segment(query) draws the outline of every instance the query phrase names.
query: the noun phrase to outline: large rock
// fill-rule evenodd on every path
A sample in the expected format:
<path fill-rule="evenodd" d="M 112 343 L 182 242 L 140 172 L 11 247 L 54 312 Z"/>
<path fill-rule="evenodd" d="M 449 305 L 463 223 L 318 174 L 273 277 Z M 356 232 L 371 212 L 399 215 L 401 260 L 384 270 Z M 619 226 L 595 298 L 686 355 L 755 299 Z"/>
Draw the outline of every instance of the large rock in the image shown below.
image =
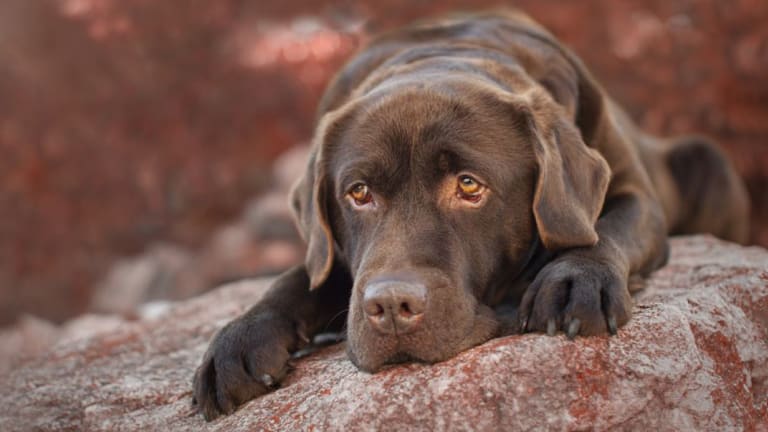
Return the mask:
<path fill-rule="evenodd" d="M 410 364 L 392 367 L 373 375 L 360 372 L 346 359 L 343 346 L 330 347 L 296 362 L 296 369 L 280 390 L 246 404 L 233 415 L 208 424 L 191 409 L 191 376 L 213 332 L 257 299 L 269 283 L 265 280 L 235 284 L 174 306 L 161 317 L 126 323 L 119 328 L 80 338 L 70 338 L 0 379 L 0 430 L 236 430 L 518 430 L 541 429 L 570 430 L 768 430 L 768 252 L 760 248 L 744 248 L 707 237 L 675 238 L 670 264 L 653 276 L 639 299 L 633 320 L 614 337 L 580 338 L 576 340 L 532 334 L 496 339 L 436 365 Z"/>

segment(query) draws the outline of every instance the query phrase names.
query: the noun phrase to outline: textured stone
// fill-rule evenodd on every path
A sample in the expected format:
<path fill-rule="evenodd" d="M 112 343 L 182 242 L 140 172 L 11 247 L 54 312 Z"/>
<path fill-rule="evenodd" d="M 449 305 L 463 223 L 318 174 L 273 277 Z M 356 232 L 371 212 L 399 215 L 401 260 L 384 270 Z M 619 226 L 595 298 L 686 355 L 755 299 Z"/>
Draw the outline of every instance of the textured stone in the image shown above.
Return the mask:
<path fill-rule="evenodd" d="M 269 280 L 237 283 L 173 306 L 159 317 L 126 323 L 113 330 L 61 342 L 0 379 L 0 430 L 230 430 L 519 430 L 542 429 L 567 430 L 768 430 L 768 252 L 758 247 L 744 248 L 707 237 L 674 238 L 670 265 L 654 274 L 639 298 L 633 319 L 615 337 L 567 338 L 531 334 L 495 339 L 436 365 L 410 364 L 395 366 L 373 375 L 358 371 L 345 357 L 343 344 L 327 348 L 295 362 L 296 369 L 279 390 L 248 403 L 232 415 L 207 424 L 191 408 L 190 378 L 213 332 L 260 297 Z"/>
<path fill-rule="evenodd" d="M 306 246 L 299 236 L 289 209 L 289 195 L 291 186 L 306 164 L 307 146 L 296 147 L 275 160 L 271 176 L 270 192 L 255 198 L 249 202 L 240 217 L 216 229 L 203 246 L 196 250 L 185 249 L 173 244 L 156 243 L 148 247 L 145 252 L 137 256 L 116 261 L 96 287 L 89 309 L 94 312 L 119 314 L 129 317 L 141 314 L 141 305 L 151 301 L 166 300 L 178 300 L 190 298 L 225 282 L 258 275 L 275 274 L 298 263 L 303 259 Z"/>

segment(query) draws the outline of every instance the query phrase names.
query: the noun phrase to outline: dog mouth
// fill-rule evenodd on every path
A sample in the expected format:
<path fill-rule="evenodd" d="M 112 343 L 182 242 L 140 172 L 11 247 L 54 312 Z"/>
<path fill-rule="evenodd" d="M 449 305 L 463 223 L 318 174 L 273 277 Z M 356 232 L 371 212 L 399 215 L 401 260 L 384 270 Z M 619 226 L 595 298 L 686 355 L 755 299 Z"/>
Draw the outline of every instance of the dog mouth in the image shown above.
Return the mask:
<path fill-rule="evenodd" d="M 458 343 L 447 343 L 442 346 L 440 350 L 435 350 L 415 348 L 402 348 L 397 345 L 390 349 L 382 349 L 381 343 L 374 351 L 367 347 L 357 354 L 348 343 L 347 348 L 347 353 L 349 358 L 358 369 L 371 373 L 375 373 L 387 368 L 409 363 L 426 364 L 432 364 L 448 360 L 456 356 L 462 352 L 493 338 L 490 336 L 475 340 L 463 340 Z"/>
<path fill-rule="evenodd" d="M 359 358 L 353 349 L 348 345 L 347 348 L 347 354 L 351 362 L 360 370 L 370 373 L 376 373 L 389 368 L 408 363 L 431 364 L 440 360 L 426 360 L 420 356 L 406 349 L 395 349 L 389 354 L 385 354 L 381 353 L 373 358 L 368 354 L 364 360 Z M 453 356 L 449 356 L 445 359 L 452 357 Z"/>
<path fill-rule="evenodd" d="M 385 360 L 382 366 L 402 364 L 403 363 L 429 363 L 407 352 L 403 351 L 399 351 L 392 355 L 389 359 Z"/>
<path fill-rule="evenodd" d="M 473 347 L 481 344 L 497 336 L 500 330 L 500 323 L 490 309 L 483 306 L 479 307 L 473 319 L 466 321 L 460 326 L 455 323 L 434 323 L 432 329 L 402 335 L 381 335 L 364 325 L 358 329 L 348 328 L 347 349 L 348 357 L 358 369 L 374 374 L 385 367 L 406 363 L 432 364 L 448 360 Z M 463 328 L 455 333 L 445 332 L 452 325 Z"/>

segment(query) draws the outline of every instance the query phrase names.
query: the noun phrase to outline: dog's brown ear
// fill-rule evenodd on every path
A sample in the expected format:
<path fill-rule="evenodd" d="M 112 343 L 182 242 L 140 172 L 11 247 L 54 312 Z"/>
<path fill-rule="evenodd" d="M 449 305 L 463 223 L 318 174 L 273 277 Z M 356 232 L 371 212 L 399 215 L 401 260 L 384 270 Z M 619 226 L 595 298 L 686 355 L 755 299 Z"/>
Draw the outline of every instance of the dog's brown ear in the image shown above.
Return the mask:
<path fill-rule="evenodd" d="M 595 150 L 587 146 L 582 139 L 578 129 L 572 124 L 563 110 L 542 93 L 533 89 L 524 103 L 518 102 L 516 109 L 532 139 L 538 171 L 533 200 L 533 212 L 542 244 L 549 250 L 595 245 L 598 240 L 595 224 L 601 212 L 610 178 L 610 169 L 604 158 Z"/>
<path fill-rule="evenodd" d="M 307 244 L 307 248 L 305 260 L 305 266 L 310 279 L 310 289 L 314 289 L 320 286 L 327 279 L 332 267 L 334 252 L 333 239 L 327 217 L 327 209 L 325 205 L 325 196 L 322 173 L 316 173 L 316 157 L 314 153 L 310 158 L 309 165 L 304 175 L 294 187 L 291 194 L 291 201 L 297 225 L 302 236 Z"/>
<path fill-rule="evenodd" d="M 583 246 L 594 246 L 598 241 L 598 236 L 595 230 L 595 224 L 601 212 L 610 178 L 610 170 L 607 163 L 598 152 L 586 146 L 576 130 L 562 123 L 559 127 L 555 127 L 545 136 L 540 135 L 535 146 L 535 153 L 539 169 L 533 204 L 533 210 L 542 243 L 547 249 L 552 250 Z M 557 122 L 565 123 L 559 118 Z"/>
<path fill-rule="evenodd" d="M 310 289 L 316 289 L 326 281 L 332 269 L 335 251 L 335 242 L 331 225 L 328 219 L 328 215 L 331 196 L 329 194 L 329 179 L 326 173 L 327 167 L 326 153 L 330 141 L 334 139 L 338 126 L 339 114 L 329 113 L 320 121 L 313 144 L 306 170 L 303 176 L 296 184 L 291 193 L 291 203 L 297 225 L 301 234 L 307 245 L 305 261 L 305 266 L 310 279 Z"/>

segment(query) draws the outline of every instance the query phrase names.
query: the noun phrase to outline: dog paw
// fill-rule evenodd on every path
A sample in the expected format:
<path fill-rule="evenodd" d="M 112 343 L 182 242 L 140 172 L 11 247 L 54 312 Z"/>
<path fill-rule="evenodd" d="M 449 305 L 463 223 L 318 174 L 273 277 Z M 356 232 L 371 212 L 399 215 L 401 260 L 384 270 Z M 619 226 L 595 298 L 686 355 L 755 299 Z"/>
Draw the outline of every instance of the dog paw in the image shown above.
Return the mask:
<path fill-rule="evenodd" d="M 268 313 L 251 316 L 246 315 L 229 323 L 214 337 L 200 365 L 195 373 L 193 387 L 193 403 L 209 422 L 222 414 L 231 414 L 237 407 L 245 402 L 268 392 L 277 387 L 288 371 L 289 350 L 296 342 L 296 331 L 289 321 Z"/>
<path fill-rule="evenodd" d="M 587 336 L 608 333 L 616 334 L 618 328 L 625 324 L 630 318 L 632 303 L 627 286 L 627 276 L 622 274 L 616 266 L 587 257 L 566 254 L 543 267 L 524 294 L 520 304 L 518 318 L 520 331 L 541 331 L 554 336 L 560 329 L 571 339 L 578 335 Z"/>

